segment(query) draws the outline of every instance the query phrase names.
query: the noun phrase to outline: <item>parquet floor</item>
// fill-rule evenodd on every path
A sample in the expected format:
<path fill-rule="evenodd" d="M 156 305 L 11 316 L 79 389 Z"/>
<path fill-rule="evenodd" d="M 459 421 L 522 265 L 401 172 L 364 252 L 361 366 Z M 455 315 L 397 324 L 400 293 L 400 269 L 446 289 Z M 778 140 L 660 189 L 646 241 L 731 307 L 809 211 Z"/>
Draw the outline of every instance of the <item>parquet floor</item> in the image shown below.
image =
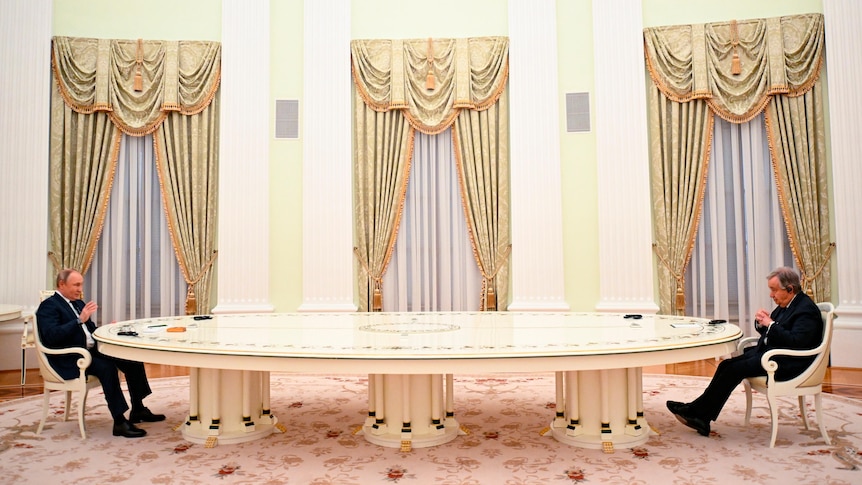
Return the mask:
<path fill-rule="evenodd" d="M 28 396 L 42 394 L 41 378 L 38 369 L 28 369 L 25 385 L 20 385 L 20 371 L 16 370 L 0 371 L 0 402 Z M 827 370 L 824 386 L 824 392 L 847 397 L 862 399 L 862 369 L 852 368 L 833 368 Z M 644 368 L 644 373 L 661 374 L 673 374 L 699 376 L 712 376 L 718 363 L 714 358 L 697 361 L 648 367 Z M 171 377 L 188 375 L 188 368 L 179 366 L 171 366 L 151 364 L 146 364 L 149 378 Z"/>

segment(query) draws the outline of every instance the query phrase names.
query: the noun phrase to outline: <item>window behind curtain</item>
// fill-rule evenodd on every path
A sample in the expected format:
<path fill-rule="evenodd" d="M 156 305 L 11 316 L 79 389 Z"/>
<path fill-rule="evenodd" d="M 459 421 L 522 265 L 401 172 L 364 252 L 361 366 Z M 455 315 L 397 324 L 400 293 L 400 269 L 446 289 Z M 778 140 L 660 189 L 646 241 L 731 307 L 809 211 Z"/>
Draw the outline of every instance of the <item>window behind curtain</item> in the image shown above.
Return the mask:
<path fill-rule="evenodd" d="M 437 136 L 416 133 L 411 171 L 402 217 L 393 254 L 383 279 L 384 311 L 479 311 L 482 279 L 473 254 L 460 196 L 460 189 L 450 128 Z"/>
<path fill-rule="evenodd" d="M 162 203 L 154 155 L 152 135 L 137 137 L 123 136 L 111 196 L 102 234 L 85 281 L 85 298 L 95 300 L 100 307 L 95 320 L 101 323 L 133 319 L 183 314 L 186 286 L 173 250 Z"/>
<path fill-rule="evenodd" d="M 686 314 L 702 317 L 726 319 L 739 325 L 747 335 L 753 334 L 753 316 L 758 308 L 774 308 L 766 283 L 766 276 L 777 266 L 793 266 L 793 259 L 780 209 L 777 191 L 773 176 L 764 121 L 762 115 L 745 124 L 735 124 L 719 119 L 715 123 L 712 151 L 703 210 L 690 263 L 686 270 Z"/>

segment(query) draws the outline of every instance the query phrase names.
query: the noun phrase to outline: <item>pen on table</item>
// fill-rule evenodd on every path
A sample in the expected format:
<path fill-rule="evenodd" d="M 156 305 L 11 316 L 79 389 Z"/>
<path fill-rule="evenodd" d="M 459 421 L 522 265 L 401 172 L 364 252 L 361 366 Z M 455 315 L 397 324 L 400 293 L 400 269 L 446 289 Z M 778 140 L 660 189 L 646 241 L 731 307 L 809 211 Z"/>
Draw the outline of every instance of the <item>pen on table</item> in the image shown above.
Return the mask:
<path fill-rule="evenodd" d="M 164 324 L 161 324 L 157 325 L 153 325 L 146 327 L 148 328 L 152 328 L 165 327 L 168 325 Z"/>

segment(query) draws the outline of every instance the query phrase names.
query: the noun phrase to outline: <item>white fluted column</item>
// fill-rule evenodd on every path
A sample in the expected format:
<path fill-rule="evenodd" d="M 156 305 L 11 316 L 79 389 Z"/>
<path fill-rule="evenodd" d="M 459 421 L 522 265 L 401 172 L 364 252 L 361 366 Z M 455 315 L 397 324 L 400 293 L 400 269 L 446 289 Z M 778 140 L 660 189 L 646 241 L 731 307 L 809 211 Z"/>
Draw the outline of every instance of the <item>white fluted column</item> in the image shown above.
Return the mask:
<path fill-rule="evenodd" d="M 562 202 L 560 178 L 560 132 L 556 12 L 555 0 L 510 0 L 508 4 L 509 34 L 509 67 L 511 199 L 511 218 L 512 242 L 511 265 L 512 293 L 508 311 L 565 311 L 570 309 L 565 299 L 562 236 Z"/>
<path fill-rule="evenodd" d="M 646 117 L 645 77 L 644 73 L 641 0 L 604 0 L 592 2 L 594 42 L 595 105 L 598 181 L 600 300 L 595 307 L 599 311 L 615 311 L 637 313 L 657 313 L 654 287 L 649 177 L 649 162 Z"/>
<path fill-rule="evenodd" d="M 862 94 L 857 83 L 862 73 L 862 38 L 857 31 L 862 19 L 862 4 L 856 0 L 823 0 L 823 7 L 826 29 L 829 105 L 831 142 L 831 160 L 833 185 L 836 250 L 832 267 L 837 274 L 837 288 L 833 288 L 833 302 L 837 303 L 832 349 L 832 366 L 862 367 L 862 306 L 862 254 L 859 249 L 862 244 L 862 226 L 859 222 L 859 209 L 862 205 L 862 148 L 858 141 L 859 113 L 862 113 Z"/>
<path fill-rule="evenodd" d="M 303 297 L 300 311 L 356 311 L 353 293 L 354 284 L 352 178 L 350 52 L 351 13 L 349 0 L 305 0 L 303 4 L 304 24 L 304 57 L 303 74 L 304 106 L 302 110 L 303 156 L 303 176 L 302 267 Z"/>
<path fill-rule="evenodd" d="M 220 103 L 219 215 L 218 228 L 218 302 L 212 313 L 273 312 L 269 292 L 269 146 L 271 130 L 269 124 L 270 34 L 270 0 L 222 0 L 222 73 Z"/>
<path fill-rule="evenodd" d="M 3 174 L 0 178 L 0 269 L 0 303 L 19 305 L 30 311 L 39 303 L 39 290 L 53 287 L 53 279 L 49 278 L 47 253 L 48 229 L 48 191 L 50 96 L 51 71 L 49 67 L 52 29 L 52 0 L 5 0 L 0 3 L 0 118 L 0 166 Z M 14 345 L 19 345 L 21 328 L 19 322 L 14 329 Z M 0 350 L 12 352 L 4 345 Z"/>

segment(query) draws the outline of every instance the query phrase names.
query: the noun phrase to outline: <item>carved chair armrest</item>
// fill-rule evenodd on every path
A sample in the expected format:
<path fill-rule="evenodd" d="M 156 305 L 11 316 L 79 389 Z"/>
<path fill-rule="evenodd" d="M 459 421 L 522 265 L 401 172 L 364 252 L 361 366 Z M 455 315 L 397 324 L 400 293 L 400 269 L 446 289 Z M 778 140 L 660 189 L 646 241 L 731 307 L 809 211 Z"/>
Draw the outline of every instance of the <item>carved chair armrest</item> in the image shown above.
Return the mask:
<path fill-rule="evenodd" d="M 757 344 L 759 337 L 747 337 L 739 340 L 737 344 L 737 355 L 743 352 L 745 348 L 753 346 Z"/>
<path fill-rule="evenodd" d="M 71 347 L 59 349 L 55 349 L 43 347 L 39 350 L 47 355 L 56 355 L 77 354 L 81 355 L 81 358 L 77 360 L 77 365 L 80 371 L 80 378 L 85 378 L 85 372 L 93 360 L 91 354 L 87 349 L 79 347 Z"/>
<path fill-rule="evenodd" d="M 791 356 L 800 357 L 816 355 L 822 353 L 824 350 L 824 344 L 822 343 L 817 347 L 812 349 L 806 350 L 780 349 L 773 349 L 765 352 L 761 358 L 761 364 L 768 374 L 773 374 L 778 368 L 778 363 L 773 359 L 778 356 Z"/>

